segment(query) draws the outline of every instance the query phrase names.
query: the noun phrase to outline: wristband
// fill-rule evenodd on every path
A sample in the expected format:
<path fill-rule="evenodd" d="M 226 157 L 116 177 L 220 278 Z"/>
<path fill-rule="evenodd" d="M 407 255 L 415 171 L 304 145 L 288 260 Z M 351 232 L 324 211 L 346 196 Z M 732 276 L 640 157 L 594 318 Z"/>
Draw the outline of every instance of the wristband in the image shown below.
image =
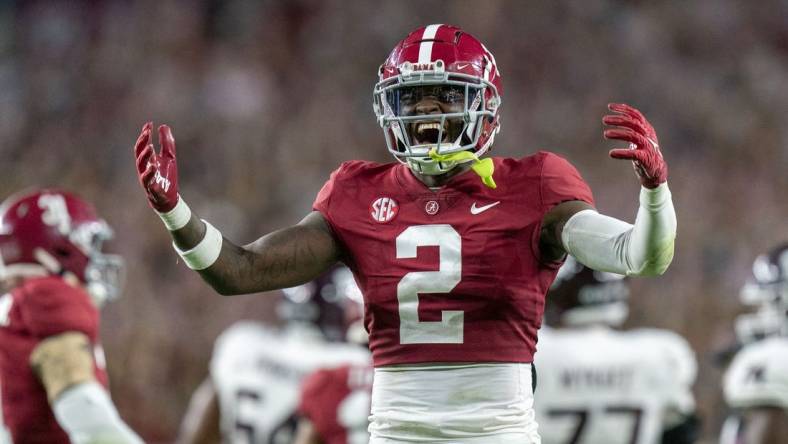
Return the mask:
<path fill-rule="evenodd" d="M 202 220 L 206 227 L 205 237 L 194 247 L 190 250 L 184 251 L 180 249 L 173 243 L 174 249 L 181 257 L 190 269 L 199 271 L 207 268 L 214 264 L 220 255 L 223 239 L 221 232 L 205 220 Z"/>
<path fill-rule="evenodd" d="M 189 207 L 179 194 L 178 196 L 178 200 L 174 208 L 167 212 L 163 213 L 157 211 L 157 213 L 162 220 L 167 229 L 172 232 L 181 229 L 189 222 L 192 213 Z"/>

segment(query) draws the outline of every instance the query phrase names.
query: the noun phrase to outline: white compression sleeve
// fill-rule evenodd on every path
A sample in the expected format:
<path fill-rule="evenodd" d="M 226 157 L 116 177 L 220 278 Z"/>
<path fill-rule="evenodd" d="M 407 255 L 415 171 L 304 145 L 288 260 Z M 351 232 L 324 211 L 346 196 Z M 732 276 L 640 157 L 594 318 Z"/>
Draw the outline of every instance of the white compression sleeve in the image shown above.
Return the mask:
<path fill-rule="evenodd" d="M 572 216 L 564 226 L 561 236 L 565 250 L 583 264 L 597 270 L 629 275 L 658 275 L 664 273 L 673 258 L 674 244 L 676 233 L 676 216 L 667 182 L 653 189 L 641 188 L 640 197 L 640 205 L 634 225 L 600 214 L 593 210 L 583 210 Z"/>
<path fill-rule="evenodd" d="M 79 444 L 144 444 L 141 438 L 126 425 L 120 417 L 106 390 L 98 382 L 92 381 L 75 385 L 67 389 L 52 402 L 52 408 L 58 422 L 67 433 L 72 443 Z"/>

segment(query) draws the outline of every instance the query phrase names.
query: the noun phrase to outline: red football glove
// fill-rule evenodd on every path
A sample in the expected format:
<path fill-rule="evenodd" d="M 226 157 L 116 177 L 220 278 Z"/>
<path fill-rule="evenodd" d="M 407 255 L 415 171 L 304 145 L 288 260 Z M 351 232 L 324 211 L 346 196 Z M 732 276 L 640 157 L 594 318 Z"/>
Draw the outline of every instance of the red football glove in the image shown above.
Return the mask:
<path fill-rule="evenodd" d="M 668 169 L 659 148 L 658 140 L 654 129 L 639 110 L 625 104 L 609 104 L 608 109 L 618 114 L 604 116 L 603 124 L 619 127 L 612 129 L 606 129 L 603 134 L 605 138 L 630 142 L 629 148 L 612 149 L 608 154 L 613 158 L 631 160 L 642 185 L 647 188 L 652 189 L 667 181 Z"/>
<path fill-rule="evenodd" d="M 161 146 L 161 153 L 157 154 L 151 141 L 152 122 L 148 122 L 143 127 L 134 149 L 136 160 L 136 165 L 139 181 L 147 195 L 149 203 L 156 211 L 164 213 L 173 209 L 178 201 L 178 181 L 175 142 L 170 129 L 167 125 L 159 125 L 159 142 Z"/>

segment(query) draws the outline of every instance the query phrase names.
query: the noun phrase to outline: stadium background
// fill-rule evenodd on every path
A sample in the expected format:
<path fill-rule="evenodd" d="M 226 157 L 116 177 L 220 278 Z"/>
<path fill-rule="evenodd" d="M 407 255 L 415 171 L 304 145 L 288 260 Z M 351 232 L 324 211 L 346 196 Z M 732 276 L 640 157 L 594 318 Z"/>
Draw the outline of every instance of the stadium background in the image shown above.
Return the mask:
<path fill-rule="evenodd" d="M 391 161 L 372 112 L 371 93 L 378 67 L 395 43 L 414 28 L 431 23 L 453 23 L 480 38 L 495 55 L 503 75 L 502 131 L 495 146 L 495 155 L 521 156 L 545 148 L 569 157 L 592 186 L 600 211 L 632 221 L 637 207 L 638 184 L 629 165 L 606 158 L 611 144 L 601 139 L 601 118 L 609 101 L 625 101 L 642 109 L 656 127 L 668 163 L 679 223 L 675 262 L 663 278 L 634 280 L 630 326 L 665 327 L 687 336 L 697 353 L 701 368 L 696 388 L 706 442 L 712 442 L 725 411 L 720 394 L 721 370 L 712 365 L 712 353 L 733 342 L 733 319 L 740 310 L 737 295 L 755 254 L 788 237 L 788 174 L 788 87 L 788 3 L 777 1 L 698 0 L 694 2 L 585 0 L 563 1 L 364 1 L 332 0 L 179 2 L 154 0 L 134 2 L 0 1 L 0 196 L 37 184 L 70 188 L 93 201 L 118 232 L 113 247 L 127 257 L 128 277 L 123 298 L 104 309 L 102 330 L 114 397 L 124 418 L 149 441 L 171 442 L 192 391 L 205 375 L 214 337 L 240 317 L 273 321 L 274 295 L 221 298 L 177 260 L 164 229 L 148 207 L 136 181 L 131 150 L 143 122 L 170 123 L 177 139 L 182 192 L 192 207 L 239 243 L 301 219 L 329 172 L 347 158 Z"/>

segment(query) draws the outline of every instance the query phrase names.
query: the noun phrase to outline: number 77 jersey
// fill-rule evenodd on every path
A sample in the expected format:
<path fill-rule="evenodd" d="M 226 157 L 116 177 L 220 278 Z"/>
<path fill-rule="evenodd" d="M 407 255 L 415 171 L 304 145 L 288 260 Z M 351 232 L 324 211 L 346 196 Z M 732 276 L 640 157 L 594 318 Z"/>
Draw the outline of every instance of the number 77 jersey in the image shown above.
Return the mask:
<path fill-rule="evenodd" d="M 351 268 L 364 295 L 365 317 L 375 367 L 398 364 L 437 362 L 531 362 L 535 351 L 536 333 L 541 324 L 545 294 L 557 272 L 560 262 L 546 263 L 539 260 L 539 237 L 544 214 L 558 203 L 575 200 L 593 203 L 591 191 L 575 169 L 563 158 L 546 151 L 520 159 L 494 158 L 496 189 L 487 188 L 472 171 L 461 173 L 437 191 L 430 190 L 402 164 L 380 164 L 358 161 L 345 162 L 334 172 L 317 197 L 313 208 L 322 214 L 345 251 L 347 265 Z"/>

